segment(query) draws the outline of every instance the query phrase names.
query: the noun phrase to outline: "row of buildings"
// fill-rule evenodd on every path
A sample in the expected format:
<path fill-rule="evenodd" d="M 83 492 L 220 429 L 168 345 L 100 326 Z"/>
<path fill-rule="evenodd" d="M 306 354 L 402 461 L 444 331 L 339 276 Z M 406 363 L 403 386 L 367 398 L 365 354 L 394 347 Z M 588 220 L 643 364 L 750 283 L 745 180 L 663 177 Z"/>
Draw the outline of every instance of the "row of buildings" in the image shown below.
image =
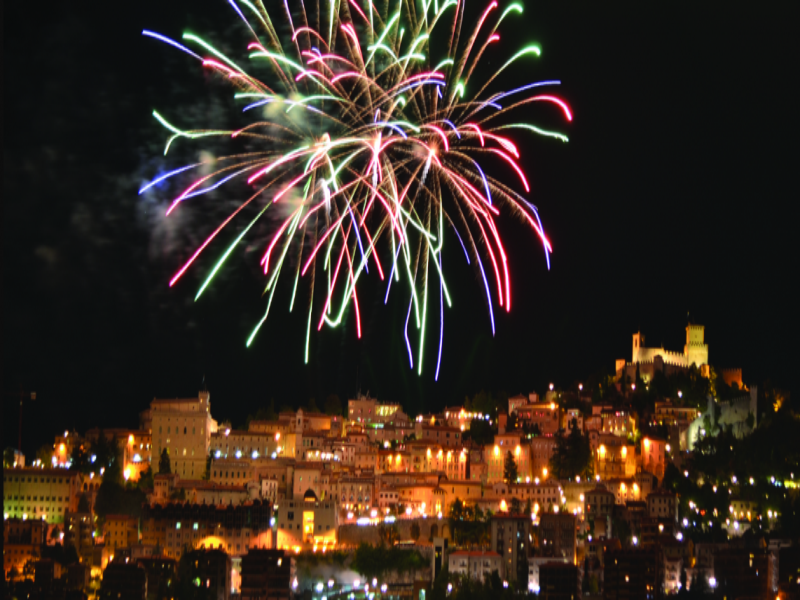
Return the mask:
<path fill-rule="evenodd" d="M 648 595 L 675 592 L 696 577 L 725 587 L 724 565 L 736 564 L 738 540 L 710 550 L 683 538 L 690 515 L 679 515 L 679 498 L 660 486 L 668 464 L 681 465 L 709 416 L 720 413 L 716 405 L 705 411 L 664 398 L 645 416 L 625 404 L 594 403 L 580 390 L 568 399 L 552 389 L 541 397 L 535 393 L 513 396 L 495 417 L 455 405 L 433 414 L 407 415 L 399 404 L 387 404 L 363 395 L 349 401 L 346 415 L 330 415 L 302 410 L 279 413 L 273 420 L 252 420 L 244 430 L 214 420 L 207 390 L 191 398 L 153 400 L 139 416 L 139 427 L 67 432 L 55 438 L 49 468 L 13 468 L 4 470 L 5 573 L 25 574 L 41 545 L 59 542 L 75 546 L 83 562 L 100 573 L 123 560 L 179 561 L 192 553 L 220 552 L 231 560 L 225 587 L 244 595 L 244 563 L 253 552 L 281 551 L 283 556 L 356 547 L 362 541 L 375 541 L 378 527 L 394 527 L 399 541 L 432 548 L 431 578 L 446 564 L 450 572 L 481 579 L 496 572 L 505 582 L 534 591 L 576 589 L 588 582 L 612 596 L 627 586 Z M 159 470 L 161 456 L 169 457 L 170 471 L 156 473 L 140 515 L 112 514 L 98 520 L 93 507 L 104 476 L 103 469 L 69 469 L 77 451 L 85 452 L 91 465 L 102 440 L 118 444 L 124 477 L 130 483 Z M 643 348 L 643 336 L 634 336 L 633 366 L 669 361 L 675 369 L 708 365 L 702 329 L 690 325 L 683 359 Z M 551 462 L 560 442 L 575 431 L 587 441 L 591 456 L 591 474 L 560 480 L 553 477 Z M 488 517 L 489 540 L 460 542 L 448 517 L 455 501 Z M 765 558 L 755 577 L 764 590 L 774 591 L 777 571 L 770 565 L 780 548 L 745 549 Z M 731 537 L 737 537 L 755 515 L 755 508 L 731 498 Z M 493 431 L 491 440 L 474 441 L 470 428 L 481 421 Z M 670 433 L 663 437 L 641 433 L 656 424 Z M 626 364 L 618 368 L 620 390 L 636 384 L 625 381 Z"/>

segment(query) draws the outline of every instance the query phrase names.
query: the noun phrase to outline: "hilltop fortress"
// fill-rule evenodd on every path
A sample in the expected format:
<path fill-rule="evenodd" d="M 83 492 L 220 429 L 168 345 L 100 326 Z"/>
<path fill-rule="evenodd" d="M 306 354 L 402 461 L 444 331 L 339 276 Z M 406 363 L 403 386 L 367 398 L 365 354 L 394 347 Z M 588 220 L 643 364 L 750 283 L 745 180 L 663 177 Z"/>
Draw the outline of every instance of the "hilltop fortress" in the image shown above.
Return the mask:
<path fill-rule="evenodd" d="M 645 383 L 649 382 L 657 371 L 662 371 L 666 375 L 676 372 L 688 370 L 692 365 L 696 366 L 704 377 L 708 377 L 710 373 L 708 362 L 708 346 L 704 340 L 704 326 L 700 325 L 689 324 L 686 328 L 686 342 L 682 353 L 653 347 L 645 347 L 645 336 L 640 332 L 633 334 L 632 357 L 630 363 L 621 358 L 616 361 L 616 374 L 618 380 L 635 380 L 637 367 L 639 371 L 639 376 Z"/>

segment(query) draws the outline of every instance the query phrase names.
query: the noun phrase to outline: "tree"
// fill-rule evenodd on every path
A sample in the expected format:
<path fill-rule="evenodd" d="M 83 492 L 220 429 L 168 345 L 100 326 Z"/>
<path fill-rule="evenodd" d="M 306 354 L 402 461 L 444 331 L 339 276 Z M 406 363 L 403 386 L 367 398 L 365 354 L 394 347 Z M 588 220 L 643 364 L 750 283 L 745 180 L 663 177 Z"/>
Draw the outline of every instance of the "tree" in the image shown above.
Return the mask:
<path fill-rule="evenodd" d="M 64 566 L 68 566 L 79 562 L 79 557 L 77 551 L 74 546 L 70 545 L 64 546 L 60 543 L 57 543 L 52 546 L 46 545 L 42 546 L 41 551 L 41 559 L 51 559 L 59 563 Z"/>
<path fill-rule="evenodd" d="M 318 406 L 317 406 L 315 398 L 311 397 L 313 398 L 309 398 L 306 408 L 306 412 L 316 413 L 320 412 Z"/>
<path fill-rule="evenodd" d="M 249 428 L 251 421 L 267 421 L 276 420 L 277 416 L 274 407 L 274 399 L 270 399 L 269 407 L 265 408 L 260 408 L 253 414 L 248 415 L 245 422 L 245 428 L 249 430 Z"/>
<path fill-rule="evenodd" d="M 517 481 L 518 475 L 518 468 L 511 451 L 508 451 L 505 458 L 504 465 L 504 474 L 503 478 L 505 482 L 509 484 Z"/>
<path fill-rule="evenodd" d="M 340 399 L 338 395 L 334 394 L 329 394 L 325 400 L 324 407 L 325 414 L 332 416 L 338 416 L 342 414 L 342 404 Z"/>
<path fill-rule="evenodd" d="M 412 539 L 416 541 L 418 540 L 421 534 L 421 530 L 420 526 L 418 522 L 414 521 L 411 525 L 410 530 L 410 534 Z"/>
<path fill-rule="evenodd" d="M 171 474 L 171 467 L 170 460 L 167 448 L 163 448 L 159 460 L 159 469 L 158 474 Z"/>
<path fill-rule="evenodd" d="M 151 465 L 148 465 L 146 469 L 140 473 L 140 476 L 137 484 L 140 490 L 152 490 L 154 487 L 154 482 L 153 471 Z"/>
<path fill-rule="evenodd" d="M 389 525 L 385 525 L 383 524 L 379 526 L 379 535 L 381 542 L 389 546 L 393 546 L 399 539 L 399 533 L 395 524 Z"/>
<path fill-rule="evenodd" d="M 78 504 L 78 513 L 87 513 L 91 512 L 91 508 L 86 494 L 80 494 Z"/>
<path fill-rule="evenodd" d="M 10 447 L 4 450 L 3 455 L 3 468 L 13 468 L 15 464 L 15 450 Z"/>
<path fill-rule="evenodd" d="M 580 475 L 585 477 L 592 475 L 593 462 L 590 444 L 588 438 L 581 433 L 577 426 L 577 419 L 572 419 L 572 426 L 568 435 L 559 435 L 556 439 L 556 445 L 553 455 L 550 460 L 551 474 L 558 479 L 570 479 Z"/>
<path fill-rule="evenodd" d="M 478 444 L 483 445 L 489 444 L 493 442 L 495 431 L 488 421 L 480 419 L 473 419 L 470 424 L 470 429 L 464 432 L 462 439 L 465 442 L 471 440 Z"/>
<path fill-rule="evenodd" d="M 454 520 L 462 520 L 464 517 L 464 506 L 462 501 L 458 497 L 450 506 L 449 517 Z"/>
<path fill-rule="evenodd" d="M 89 456 L 82 444 L 73 446 L 71 453 L 70 460 L 72 469 L 84 474 L 90 473 L 92 466 L 89 459 Z"/>
<path fill-rule="evenodd" d="M 511 501 L 510 508 L 510 513 L 517 515 L 522 513 L 522 506 L 523 508 L 522 502 L 518 498 L 514 497 Z"/>
<path fill-rule="evenodd" d="M 53 454 L 53 449 L 51 445 L 43 445 L 37 450 L 36 455 L 36 459 L 40 460 L 42 465 L 49 467 L 51 466 L 51 461 Z"/>
<path fill-rule="evenodd" d="M 632 537 L 632 532 L 628 521 L 620 518 L 618 519 L 612 519 L 612 530 L 614 537 L 619 539 L 623 547 L 629 545 Z"/>
<path fill-rule="evenodd" d="M 95 469 L 108 468 L 114 455 L 113 449 L 109 441 L 106 437 L 104 432 L 101 428 L 98 432 L 97 439 L 91 444 L 90 451 L 95 457 L 93 464 Z"/>
<path fill-rule="evenodd" d="M 211 468 L 213 457 L 212 451 L 210 451 L 207 457 L 206 462 L 205 470 L 203 474 L 202 479 L 206 481 L 210 480 L 211 472 Z"/>
<path fill-rule="evenodd" d="M 116 434 L 108 444 L 108 458 L 103 476 L 104 482 L 109 481 L 121 487 L 124 483 L 122 467 L 123 467 L 122 451 L 119 445 Z"/>

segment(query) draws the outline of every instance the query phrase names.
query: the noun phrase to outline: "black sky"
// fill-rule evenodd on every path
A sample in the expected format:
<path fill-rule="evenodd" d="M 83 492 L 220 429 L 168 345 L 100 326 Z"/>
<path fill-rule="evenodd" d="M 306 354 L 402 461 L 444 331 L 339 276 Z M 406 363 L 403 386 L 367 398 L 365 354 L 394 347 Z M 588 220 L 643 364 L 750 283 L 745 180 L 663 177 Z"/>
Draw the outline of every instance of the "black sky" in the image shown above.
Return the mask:
<path fill-rule="evenodd" d="M 171 291 L 166 285 L 196 235 L 157 219 L 161 208 L 136 195 L 139 185 L 163 167 L 159 154 L 165 137 L 150 115 L 153 109 L 200 107 L 197 112 L 226 110 L 229 93 L 202 80 L 174 51 L 139 35 L 144 27 L 177 37 L 187 28 L 233 43 L 243 34 L 225 0 L 192 1 L 13 3 L 5 7 L 3 48 L 4 168 L 3 219 L 3 445 L 16 445 L 17 406 L 10 393 L 22 386 L 38 391 L 38 400 L 26 412 L 24 450 L 30 452 L 65 427 L 133 426 L 152 397 L 194 394 L 205 376 L 215 417 L 241 422 L 247 413 L 274 398 L 277 406 L 338 393 L 344 400 L 359 388 L 383 399 L 401 401 L 413 411 L 460 402 L 481 388 L 517 392 L 543 388 L 549 380 L 565 386 L 598 370 L 612 371 L 614 358 L 630 357 L 631 334 L 641 327 L 649 343 L 681 350 L 687 317 L 705 325 L 712 365 L 742 367 L 747 383 L 793 384 L 797 263 L 794 212 L 797 201 L 798 7 L 796 3 L 528 1 L 522 23 L 503 38 L 509 49 L 533 40 L 542 46 L 542 57 L 518 71 L 519 83 L 557 77 L 576 118 L 565 130 L 570 143 L 520 137 L 536 203 L 555 249 L 549 273 L 536 240 L 516 222 L 504 221 L 514 288 L 514 311 L 497 317 L 497 335 L 492 338 L 480 285 L 454 248 L 449 258 L 455 306 L 445 314 L 445 345 L 440 380 L 433 382 L 434 361 L 430 358 L 421 378 L 410 371 L 399 332 L 405 315 L 402 301 L 382 305 L 382 293 L 362 292 L 364 339 L 356 341 L 352 329 L 327 330 L 313 340 L 311 364 L 302 364 L 304 315 L 288 315 L 288 290 L 253 347 L 246 351 L 243 340 L 263 311 L 262 284 L 243 253 L 200 304 L 192 301 L 201 273 Z M 197 213 L 189 223 L 200 228 L 213 224 Z"/>

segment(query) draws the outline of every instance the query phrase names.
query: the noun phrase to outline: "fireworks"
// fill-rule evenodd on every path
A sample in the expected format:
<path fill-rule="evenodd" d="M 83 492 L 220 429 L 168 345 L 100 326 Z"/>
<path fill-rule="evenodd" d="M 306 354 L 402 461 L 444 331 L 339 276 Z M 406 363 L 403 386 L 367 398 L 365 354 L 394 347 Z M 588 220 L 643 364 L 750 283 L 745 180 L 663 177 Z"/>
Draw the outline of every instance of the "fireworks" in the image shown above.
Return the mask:
<path fill-rule="evenodd" d="M 445 304 L 452 305 L 441 255 L 446 231 L 452 231 L 469 264 L 479 271 L 494 334 L 494 304 L 510 312 L 512 297 L 507 255 L 495 223 L 501 209 L 522 218 L 541 240 L 548 266 L 551 249 L 535 207 L 522 195 L 531 191 L 517 146 L 505 132 L 532 133 L 567 141 L 565 136 L 528 123 L 508 121 L 519 108 L 544 102 L 570 122 L 573 114 L 563 100 L 546 92 L 560 81 L 538 81 L 505 91 L 492 91 L 492 83 L 513 65 L 540 55 L 539 46 L 529 45 L 515 53 L 503 52 L 498 31 L 504 19 L 523 13 L 519 3 L 502 9 L 492 1 L 467 29 L 466 0 L 388 0 L 375 4 L 368 0 L 320 0 L 315 4 L 272 3 L 271 15 L 260 0 L 228 0 L 236 15 L 246 24 L 249 38 L 242 45 L 250 53 L 248 70 L 197 36 L 186 32 L 180 42 L 147 30 L 143 34 L 176 47 L 231 84 L 245 114 L 264 117 L 232 131 L 179 129 L 156 111 L 153 116 L 172 134 L 166 143 L 165 156 L 176 141 L 220 137 L 232 145 L 246 143 L 250 151 L 176 168 L 143 186 L 140 193 L 174 176 L 194 176 L 193 182 L 169 204 L 168 215 L 196 197 L 230 182 L 249 185 L 251 193 L 204 241 L 168 283 L 174 286 L 222 231 L 229 227 L 241 230 L 207 274 L 194 299 L 199 298 L 243 238 L 272 206 L 285 204 L 277 227 L 263 243 L 260 265 L 266 278 L 265 312 L 246 341 L 249 346 L 268 317 L 282 271 L 292 287 L 290 311 L 300 304 L 297 288 L 308 289 L 305 362 L 312 328 L 337 327 L 353 314 L 358 337 L 362 335 L 357 282 L 371 269 L 385 283 L 385 303 L 392 289 L 409 295 L 404 330 L 410 367 L 422 374 L 430 298 L 438 298 L 439 334 L 435 376 L 438 380 L 442 354 Z M 502 65 L 485 80 L 479 81 L 476 68 L 489 55 Z"/>

